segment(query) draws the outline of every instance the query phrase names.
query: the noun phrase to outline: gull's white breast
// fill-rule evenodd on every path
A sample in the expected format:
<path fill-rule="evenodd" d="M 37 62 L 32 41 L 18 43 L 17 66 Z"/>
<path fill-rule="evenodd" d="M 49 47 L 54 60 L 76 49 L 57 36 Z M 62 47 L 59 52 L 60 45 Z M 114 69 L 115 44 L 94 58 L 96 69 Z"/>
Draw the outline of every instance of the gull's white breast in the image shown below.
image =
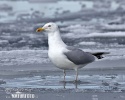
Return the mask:
<path fill-rule="evenodd" d="M 67 58 L 63 53 L 63 49 L 51 49 L 48 51 L 48 55 L 53 64 L 57 65 L 55 66 L 61 69 L 75 69 L 76 65 L 67 59 Z"/>

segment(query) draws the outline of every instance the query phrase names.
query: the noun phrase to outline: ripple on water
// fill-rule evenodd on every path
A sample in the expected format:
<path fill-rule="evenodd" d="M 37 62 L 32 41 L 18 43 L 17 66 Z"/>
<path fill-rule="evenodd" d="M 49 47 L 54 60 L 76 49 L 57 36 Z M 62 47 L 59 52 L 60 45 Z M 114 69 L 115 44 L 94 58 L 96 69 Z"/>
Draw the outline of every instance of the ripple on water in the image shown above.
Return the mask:
<path fill-rule="evenodd" d="M 27 77 L 19 78 L 9 79 L 5 79 L 6 83 L 7 84 L 1 84 L 0 87 L 9 88 L 18 88 L 37 89 L 44 89 L 40 91 L 43 91 L 45 88 L 47 92 L 48 91 L 52 90 L 53 91 L 59 91 L 64 89 L 69 91 L 82 92 L 97 92 L 95 91 L 102 92 L 109 92 L 107 91 L 118 92 L 125 91 L 125 75 L 90 75 L 79 75 L 79 79 L 81 80 L 76 83 L 73 81 L 75 76 L 66 76 L 66 82 L 62 82 L 63 78 L 62 76 L 43 76 L 45 77 L 39 76 Z"/>

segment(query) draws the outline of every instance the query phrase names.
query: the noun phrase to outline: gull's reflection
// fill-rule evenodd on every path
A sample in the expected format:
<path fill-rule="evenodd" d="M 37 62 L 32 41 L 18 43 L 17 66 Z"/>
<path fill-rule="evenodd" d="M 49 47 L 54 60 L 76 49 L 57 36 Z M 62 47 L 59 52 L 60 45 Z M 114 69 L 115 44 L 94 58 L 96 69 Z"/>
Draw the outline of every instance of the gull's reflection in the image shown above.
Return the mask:
<path fill-rule="evenodd" d="M 75 86 L 73 87 L 77 89 L 79 87 L 77 86 L 83 83 L 80 81 L 75 82 L 77 81 L 67 81 L 63 82 L 65 81 L 61 82 L 63 84 L 63 88 L 66 89 L 66 85 L 69 84 L 73 84 Z"/>

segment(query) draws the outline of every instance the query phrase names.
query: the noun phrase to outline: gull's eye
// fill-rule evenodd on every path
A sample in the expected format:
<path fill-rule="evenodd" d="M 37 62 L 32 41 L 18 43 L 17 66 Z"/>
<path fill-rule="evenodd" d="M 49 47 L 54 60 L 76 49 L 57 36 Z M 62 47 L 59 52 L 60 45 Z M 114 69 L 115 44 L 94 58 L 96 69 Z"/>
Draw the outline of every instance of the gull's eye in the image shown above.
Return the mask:
<path fill-rule="evenodd" d="M 51 25 L 48 25 L 48 27 L 51 27 Z"/>

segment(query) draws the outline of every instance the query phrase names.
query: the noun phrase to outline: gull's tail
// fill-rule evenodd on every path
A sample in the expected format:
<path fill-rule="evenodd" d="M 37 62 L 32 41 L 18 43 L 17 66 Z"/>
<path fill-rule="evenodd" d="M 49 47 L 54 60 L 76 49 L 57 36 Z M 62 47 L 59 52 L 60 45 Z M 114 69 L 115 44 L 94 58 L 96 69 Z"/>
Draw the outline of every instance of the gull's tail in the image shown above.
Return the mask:
<path fill-rule="evenodd" d="M 93 53 L 91 54 L 95 56 L 99 59 L 100 59 L 104 58 L 103 55 L 108 54 L 110 53 L 108 52 L 95 52 L 97 53 Z"/>

